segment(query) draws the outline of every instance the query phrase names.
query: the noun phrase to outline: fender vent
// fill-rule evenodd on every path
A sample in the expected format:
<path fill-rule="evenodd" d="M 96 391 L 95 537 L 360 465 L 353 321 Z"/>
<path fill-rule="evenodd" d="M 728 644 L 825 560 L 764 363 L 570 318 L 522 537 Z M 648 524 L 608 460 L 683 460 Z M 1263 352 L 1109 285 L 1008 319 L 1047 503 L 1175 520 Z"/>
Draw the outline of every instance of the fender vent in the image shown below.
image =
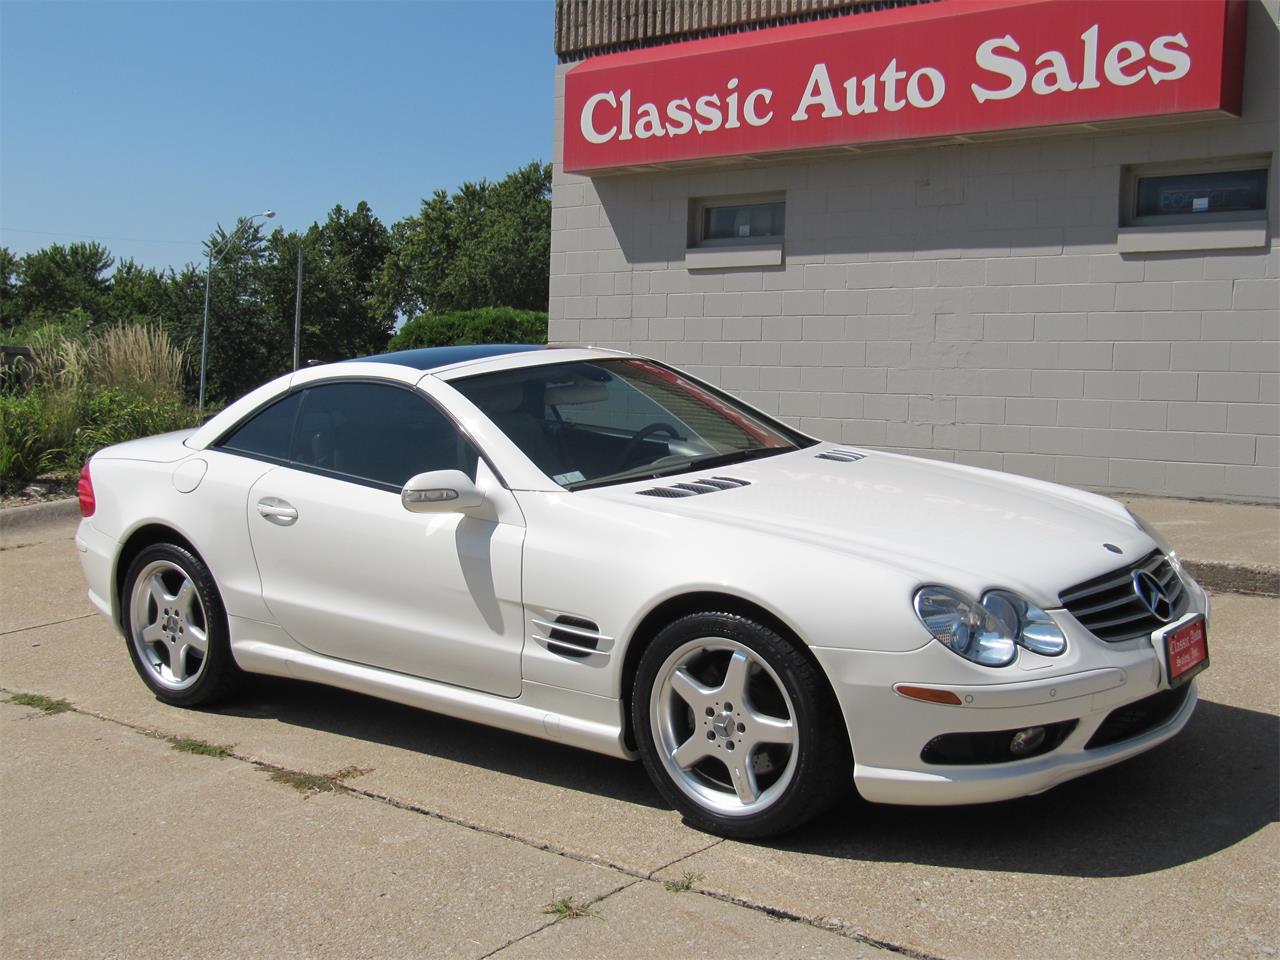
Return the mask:
<path fill-rule="evenodd" d="M 718 476 L 694 481 L 677 483 L 670 486 L 653 488 L 637 491 L 638 495 L 666 498 L 679 498 L 743 487 L 751 484 L 747 481 L 734 478 L 722 477 Z"/>
<path fill-rule="evenodd" d="M 552 621 L 535 618 L 530 620 L 536 630 L 533 637 L 553 653 L 576 659 L 583 659 L 593 655 L 608 657 L 613 642 L 612 638 L 602 635 L 597 624 L 585 618 L 568 615 L 559 615 Z"/>
<path fill-rule="evenodd" d="M 821 459 L 845 463 L 854 462 L 865 458 L 867 455 L 847 450 L 838 449 L 834 450 L 829 450 L 815 456 L 816 459 Z"/>

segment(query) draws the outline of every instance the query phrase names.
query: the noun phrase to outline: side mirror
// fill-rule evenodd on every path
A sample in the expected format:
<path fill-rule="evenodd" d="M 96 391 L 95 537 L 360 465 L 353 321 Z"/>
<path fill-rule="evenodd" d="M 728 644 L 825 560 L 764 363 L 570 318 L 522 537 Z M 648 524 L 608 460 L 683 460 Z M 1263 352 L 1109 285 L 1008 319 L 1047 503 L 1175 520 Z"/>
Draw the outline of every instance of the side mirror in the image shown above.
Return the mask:
<path fill-rule="evenodd" d="M 484 495 L 467 475 L 458 470 L 440 470 L 415 475 L 402 488 L 401 498 L 404 509 L 416 513 L 455 513 L 466 512 L 481 506 L 485 501 Z"/>

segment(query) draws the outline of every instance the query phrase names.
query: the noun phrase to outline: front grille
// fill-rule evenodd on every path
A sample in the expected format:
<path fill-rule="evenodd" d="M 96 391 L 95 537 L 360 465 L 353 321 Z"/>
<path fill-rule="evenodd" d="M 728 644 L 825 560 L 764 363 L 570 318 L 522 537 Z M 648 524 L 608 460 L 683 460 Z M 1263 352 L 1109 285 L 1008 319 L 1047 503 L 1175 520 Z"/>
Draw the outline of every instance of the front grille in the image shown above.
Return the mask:
<path fill-rule="evenodd" d="M 1085 749 L 1093 749 L 1131 739 L 1156 728 L 1170 720 L 1182 707 L 1190 689 L 1191 684 L 1185 684 L 1174 689 L 1162 691 L 1112 711 L 1095 732 L 1086 745 Z"/>
<path fill-rule="evenodd" d="M 1190 599 L 1171 563 L 1159 549 L 1137 562 L 1067 589 L 1058 595 L 1061 603 L 1085 628 L 1104 641 L 1118 642 L 1148 635 L 1166 624 L 1148 609 L 1134 589 L 1133 574 L 1140 570 L 1149 573 L 1158 581 L 1169 597 L 1174 611 L 1170 620 L 1175 620 L 1185 612 Z"/>

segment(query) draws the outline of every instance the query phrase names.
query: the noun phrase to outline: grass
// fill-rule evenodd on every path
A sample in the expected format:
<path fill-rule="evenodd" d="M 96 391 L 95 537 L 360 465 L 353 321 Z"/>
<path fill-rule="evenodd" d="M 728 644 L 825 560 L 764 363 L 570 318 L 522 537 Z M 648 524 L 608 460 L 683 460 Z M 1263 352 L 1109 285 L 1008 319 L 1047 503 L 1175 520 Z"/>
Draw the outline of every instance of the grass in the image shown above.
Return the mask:
<path fill-rule="evenodd" d="M 371 769 L 349 766 L 334 773 L 328 774 L 314 774 L 283 769 L 270 769 L 269 776 L 272 781 L 285 784 L 306 795 L 336 791 L 347 779 L 369 773 Z"/>
<path fill-rule="evenodd" d="M 73 710 L 72 706 L 67 700 L 52 698 L 40 694 L 24 693 L 14 693 L 8 697 L 8 702 L 41 710 L 47 714 L 55 714 Z"/>
<path fill-rule="evenodd" d="M 166 738 L 167 742 L 176 750 L 187 753 L 218 758 L 223 758 L 232 755 L 230 746 L 209 743 L 198 739 L 172 736 Z"/>
<path fill-rule="evenodd" d="M 559 919 L 573 919 L 589 917 L 600 918 L 599 913 L 590 908 L 595 901 L 580 903 L 572 896 L 566 896 L 553 901 L 545 906 L 541 911 L 545 914 L 553 914 Z"/>
<path fill-rule="evenodd" d="M 694 884 L 702 879 L 702 875 L 686 871 L 680 879 L 663 881 L 663 885 L 666 891 L 674 893 L 686 892 L 692 889 Z"/>

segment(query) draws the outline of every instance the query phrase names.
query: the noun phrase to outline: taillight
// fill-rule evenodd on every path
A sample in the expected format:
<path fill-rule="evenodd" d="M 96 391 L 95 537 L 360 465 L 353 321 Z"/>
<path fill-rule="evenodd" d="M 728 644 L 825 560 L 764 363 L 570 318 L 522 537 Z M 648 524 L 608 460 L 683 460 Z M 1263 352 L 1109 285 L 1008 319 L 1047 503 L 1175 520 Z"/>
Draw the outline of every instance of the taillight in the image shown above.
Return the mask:
<path fill-rule="evenodd" d="M 89 462 L 85 462 L 80 473 L 77 489 L 80 511 L 83 517 L 89 517 L 93 515 L 96 508 L 96 504 Z"/>

